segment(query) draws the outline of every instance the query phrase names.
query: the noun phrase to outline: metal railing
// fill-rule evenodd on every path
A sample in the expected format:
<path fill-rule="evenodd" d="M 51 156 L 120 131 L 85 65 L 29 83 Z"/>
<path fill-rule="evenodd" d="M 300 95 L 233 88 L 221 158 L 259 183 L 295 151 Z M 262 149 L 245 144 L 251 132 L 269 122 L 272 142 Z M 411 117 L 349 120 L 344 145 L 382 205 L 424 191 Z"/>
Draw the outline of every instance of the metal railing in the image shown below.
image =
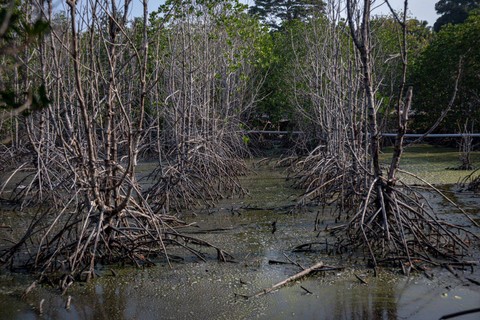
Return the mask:
<path fill-rule="evenodd" d="M 428 138 L 450 138 L 473 137 L 480 137 L 480 133 L 460 133 L 438 134 L 426 134 L 428 135 L 420 134 L 408 134 L 408 133 L 403 136 L 409 138 L 417 138 L 421 137 Z M 251 134 L 276 134 L 280 135 L 289 134 L 304 134 L 304 131 L 284 131 L 262 130 L 249 130 L 244 133 Z M 380 133 L 381 136 L 386 137 L 396 137 L 398 133 Z"/>

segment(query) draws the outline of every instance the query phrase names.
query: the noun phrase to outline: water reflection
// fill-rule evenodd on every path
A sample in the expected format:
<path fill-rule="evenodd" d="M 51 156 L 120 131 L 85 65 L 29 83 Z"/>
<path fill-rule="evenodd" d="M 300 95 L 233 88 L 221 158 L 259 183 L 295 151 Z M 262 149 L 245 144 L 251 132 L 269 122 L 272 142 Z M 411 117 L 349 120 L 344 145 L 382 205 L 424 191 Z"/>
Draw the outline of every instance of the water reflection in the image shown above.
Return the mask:
<path fill-rule="evenodd" d="M 128 300 L 126 293 L 120 280 L 112 277 L 108 277 L 99 283 L 87 287 L 84 292 L 80 292 L 75 295 L 75 299 L 74 306 L 80 320 L 81 319 L 121 319 L 125 317 L 123 311 Z"/>
<path fill-rule="evenodd" d="M 340 319 L 386 319 L 390 320 L 397 319 L 397 307 L 395 293 L 395 287 L 387 282 L 374 280 L 367 285 L 361 284 L 354 284 L 346 285 L 343 290 L 337 290 L 334 309 L 336 314 L 335 318 Z"/>

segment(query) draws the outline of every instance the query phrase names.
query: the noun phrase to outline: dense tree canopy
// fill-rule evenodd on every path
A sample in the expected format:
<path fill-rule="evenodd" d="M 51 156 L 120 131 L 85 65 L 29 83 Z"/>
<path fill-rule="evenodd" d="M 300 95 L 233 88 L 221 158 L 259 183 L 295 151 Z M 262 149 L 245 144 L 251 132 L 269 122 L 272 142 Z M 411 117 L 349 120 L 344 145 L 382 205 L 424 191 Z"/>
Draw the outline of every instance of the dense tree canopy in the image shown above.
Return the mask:
<path fill-rule="evenodd" d="M 277 29 L 286 21 L 291 21 L 297 19 L 302 20 L 315 14 L 322 11 L 325 5 L 322 0 L 255 0 L 255 5 L 250 8 L 250 13 L 253 14 L 258 15 L 260 19 L 271 27 Z"/>
<path fill-rule="evenodd" d="M 436 12 L 441 15 L 435 23 L 433 28 L 437 33 L 441 27 L 447 24 L 454 24 L 463 23 L 467 19 L 469 12 L 475 9 L 480 8 L 480 0 L 440 0 L 435 6 Z"/>
<path fill-rule="evenodd" d="M 414 107 L 416 111 L 415 118 L 415 127 L 420 130 L 426 130 L 433 124 L 447 106 L 454 92 L 455 80 L 460 72 L 458 91 L 456 98 L 451 110 L 440 127 L 443 132 L 454 132 L 468 120 L 478 119 L 480 113 L 480 15 L 474 13 L 462 24 L 447 26 L 441 29 L 432 42 L 424 52 L 415 67 L 413 79 L 415 83 Z"/>
<path fill-rule="evenodd" d="M 394 132 L 395 118 L 394 108 L 398 94 L 398 89 L 402 80 L 402 59 L 399 53 L 399 35 L 401 32 L 400 27 L 393 17 L 389 16 L 375 18 L 371 21 L 373 33 L 374 49 L 374 68 L 378 83 L 377 97 L 380 102 L 379 112 L 383 115 L 381 124 L 382 124 L 381 130 L 385 132 Z M 430 43 L 432 36 L 432 31 L 427 25 L 427 21 L 421 21 L 414 19 L 407 20 L 408 33 L 406 38 L 408 47 L 407 57 L 408 71 L 412 68 L 416 62 L 420 54 Z"/>

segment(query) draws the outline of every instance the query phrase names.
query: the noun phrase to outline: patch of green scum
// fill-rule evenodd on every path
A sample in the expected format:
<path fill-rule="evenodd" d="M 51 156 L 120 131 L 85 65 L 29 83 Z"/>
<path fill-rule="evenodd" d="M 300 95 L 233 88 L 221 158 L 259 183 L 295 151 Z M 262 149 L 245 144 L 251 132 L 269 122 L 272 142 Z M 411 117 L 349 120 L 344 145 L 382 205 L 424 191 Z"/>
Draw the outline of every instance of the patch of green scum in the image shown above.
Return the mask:
<path fill-rule="evenodd" d="M 400 164 L 400 168 L 405 171 L 412 173 L 429 182 L 436 185 L 442 184 L 454 184 L 459 182 L 473 172 L 472 170 L 454 170 L 450 169 L 461 166 L 459 150 L 454 148 L 441 147 L 423 144 L 408 147 L 404 152 Z M 381 160 L 386 169 L 390 163 L 392 154 L 392 147 L 387 147 L 382 150 Z M 423 182 L 409 175 L 400 173 L 398 177 L 408 184 L 424 184 Z M 472 152 L 471 157 L 474 167 L 480 167 L 480 152 Z"/>
<path fill-rule="evenodd" d="M 273 164 L 269 163 L 270 164 L 255 165 L 255 162 L 249 162 L 248 164 L 253 173 L 241 178 L 240 179 L 242 186 L 248 190 L 249 194 L 245 199 L 245 203 L 251 204 L 252 206 L 267 207 L 277 207 L 292 204 L 301 194 L 301 190 L 293 189 L 290 184 L 286 179 L 286 173 L 284 168 L 275 168 Z"/>

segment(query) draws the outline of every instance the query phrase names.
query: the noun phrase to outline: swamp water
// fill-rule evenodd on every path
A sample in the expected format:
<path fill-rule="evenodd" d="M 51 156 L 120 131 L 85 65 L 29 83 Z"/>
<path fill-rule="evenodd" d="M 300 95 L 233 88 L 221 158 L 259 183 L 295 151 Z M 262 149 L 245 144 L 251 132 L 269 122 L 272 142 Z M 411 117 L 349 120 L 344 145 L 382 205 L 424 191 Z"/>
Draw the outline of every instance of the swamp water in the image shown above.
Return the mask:
<path fill-rule="evenodd" d="M 459 271 L 458 278 L 441 269 L 432 269 L 433 279 L 418 274 L 407 277 L 394 271 L 382 271 L 378 277 L 373 277 L 371 271 L 340 257 L 328 256 L 318 251 L 293 253 L 291 248 L 304 243 L 320 240 L 312 227 L 318 209 L 312 208 L 303 212 L 288 212 L 298 192 L 286 186 L 283 171 L 266 166 L 254 169 L 258 174 L 243 178 L 242 182 L 251 194 L 243 199 L 227 200 L 208 212 L 199 212 L 180 217 L 188 222 L 196 222 L 197 227 L 188 228 L 185 232 L 218 246 L 235 256 L 236 263 L 221 263 L 216 261 L 214 251 L 208 251 L 207 263 L 191 257 L 181 263 L 174 263 L 173 268 L 163 265 L 142 269 L 129 268 L 115 269 L 116 277 L 109 268 L 98 271 L 102 276 L 86 284 L 76 283 L 67 294 L 71 296 L 71 306 L 69 310 L 64 309 L 67 298 L 54 289 L 46 287 L 37 287 L 24 301 L 20 297 L 23 291 L 33 280 L 24 275 L 0 274 L 0 319 L 294 319 L 437 319 L 445 314 L 480 307 L 480 286 L 467 281 L 465 277 L 480 281 L 480 269 Z M 307 268 L 321 260 L 327 265 L 345 267 L 341 270 L 318 273 L 263 296 L 246 300 L 240 295 L 252 295 L 300 271 L 297 266 L 285 264 L 269 264 L 269 260 L 288 261 L 284 254 Z M 480 201 L 464 194 L 459 197 L 460 202 L 468 200 L 469 207 L 480 207 Z M 480 319 L 479 313 L 456 319 Z M 44 299 L 42 316 L 37 313 L 41 299 Z M 368 284 L 361 284 L 356 276 L 362 277 Z M 276 220 L 276 232 L 272 233 L 272 224 Z M 446 213 L 453 217 L 457 213 Z M 201 230 L 211 230 L 207 234 Z"/>

